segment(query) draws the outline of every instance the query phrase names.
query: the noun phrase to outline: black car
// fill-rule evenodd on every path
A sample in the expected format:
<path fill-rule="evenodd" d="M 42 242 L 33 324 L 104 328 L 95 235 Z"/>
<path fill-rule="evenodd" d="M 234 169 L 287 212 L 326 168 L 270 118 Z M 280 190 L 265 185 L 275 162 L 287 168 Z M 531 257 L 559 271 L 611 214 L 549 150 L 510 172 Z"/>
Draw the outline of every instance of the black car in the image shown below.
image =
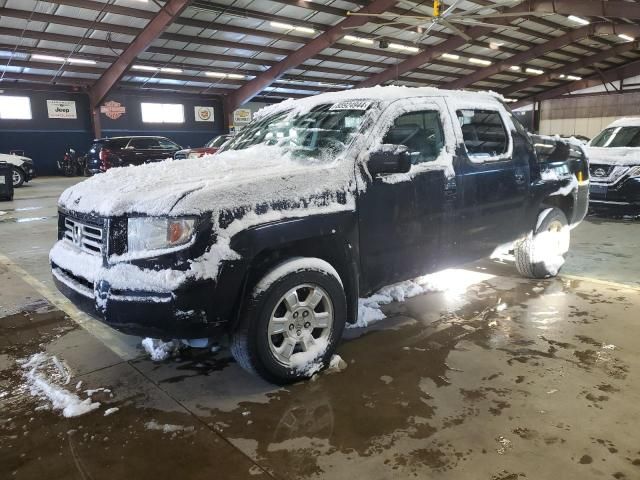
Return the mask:
<path fill-rule="evenodd" d="M 167 138 L 158 136 L 131 136 L 129 137 L 117 137 L 96 139 L 91 146 L 86 158 L 87 171 L 91 174 L 100 173 L 114 167 L 137 165 L 165 160 L 173 157 L 176 152 L 183 148 Z"/>
<path fill-rule="evenodd" d="M 281 384 L 309 376 L 330 359 L 346 324 L 358 321 L 359 300 L 384 286 L 481 258 L 508 247 L 514 250 L 517 270 L 528 278 L 554 277 L 564 265 L 572 227 L 581 222 L 587 211 L 589 171 L 582 146 L 556 138 L 532 138 L 497 95 L 391 87 L 333 93 L 268 107 L 207 163 L 196 159 L 152 165 L 87 180 L 64 191 L 59 202 L 59 239 L 50 253 L 52 272 L 57 287 L 73 302 L 108 325 L 123 332 L 165 339 L 196 339 L 230 336 L 232 354 L 243 367 Z"/>

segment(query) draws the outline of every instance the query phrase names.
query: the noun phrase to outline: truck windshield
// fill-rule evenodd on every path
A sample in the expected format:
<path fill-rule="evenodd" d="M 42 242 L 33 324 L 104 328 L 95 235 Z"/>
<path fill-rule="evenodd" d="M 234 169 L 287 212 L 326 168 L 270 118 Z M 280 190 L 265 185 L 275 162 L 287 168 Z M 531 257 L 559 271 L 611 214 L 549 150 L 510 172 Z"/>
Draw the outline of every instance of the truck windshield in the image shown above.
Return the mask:
<path fill-rule="evenodd" d="M 591 141 L 590 146 L 595 147 L 613 148 L 618 147 L 640 147 L 640 127 L 618 127 L 616 128 L 607 128 Z"/>
<path fill-rule="evenodd" d="M 360 129 L 361 124 L 367 109 L 342 109 L 339 104 L 318 106 L 304 114 L 293 116 L 287 111 L 254 122 L 241 130 L 224 150 L 241 150 L 258 144 L 280 146 L 291 153 L 295 157 L 331 161 L 343 152 Z"/>

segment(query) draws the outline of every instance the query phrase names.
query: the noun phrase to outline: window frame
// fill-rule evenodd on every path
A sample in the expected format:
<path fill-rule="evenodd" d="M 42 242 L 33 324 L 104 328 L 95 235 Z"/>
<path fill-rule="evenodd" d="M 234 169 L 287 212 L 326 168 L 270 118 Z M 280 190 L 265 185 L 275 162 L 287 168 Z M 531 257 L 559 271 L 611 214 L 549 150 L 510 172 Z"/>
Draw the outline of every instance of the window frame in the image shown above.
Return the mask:
<path fill-rule="evenodd" d="M 454 120 L 456 131 L 460 138 L 460 142 L 464 148 L 464 150 L 469 161 L 474 164 L 482 164 L 486 163 L 512 161 L 513 157 L 513 137 L 511 133 L 512 127 L 515 128 L 510 120 L 505 116 L 505 112 L 497 106 L 485 107 L 479 107 L 471 105 L 459 104 L 455 104 L 451 110 L 452 120 Z M 504 152 L 494 156 L 480 156 L 476 154 L 471 154 L 468 150 L 464 139 L 464 135 L 462 131 L 462 126 L 458 119 L 458 112 L 462 110 L 469 110 L 483 112 L 492 112 L 497 114 L 502 123 L 503 129 L 507 138 L 507 148 Z"/>
<path fill-rule="evenodd" d="M 19 117 L 10 116 L 6 117 L 2 114 L 2 110 L 0 106 L 0 120 L 19 120 L 26 121 L 33 120 L 33 110 L 30 96 L 20 95 L 11 95 L 1 94 L 0 98 L 4 97 L 7 98 L 21 98 L 27 100 L 28 110 L 28 118 L 23 116 Z"/>
<path fill-rule="evenodd" d="M 169 124 L 180 125 L 186 123 L 184 104 L 180 103 L 171 103 L 149 102 L 140 102 L 141 122 L 147 124 Z M 164 116 L 164 112 L 160 120 L 149 121 L 145 120 L 144 105 L 153 105 L 160 106 L 164 110 L 164 106 L 180 106 L 182 115 L 181 121 L 171 121 L 165 120 Z"/>

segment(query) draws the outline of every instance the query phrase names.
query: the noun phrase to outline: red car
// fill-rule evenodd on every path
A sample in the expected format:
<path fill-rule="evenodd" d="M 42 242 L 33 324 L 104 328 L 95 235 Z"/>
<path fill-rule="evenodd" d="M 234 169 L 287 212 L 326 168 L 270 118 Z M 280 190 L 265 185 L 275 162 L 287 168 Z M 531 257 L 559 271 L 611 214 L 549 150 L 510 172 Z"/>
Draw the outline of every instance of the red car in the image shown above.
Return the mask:
<path fill-rule="evenodd" d="M 220 135 L 209 141 L 204 147 L 196 148 L 192 148 L 180 150 L 174 154 L 174 159 L 198 158 L 208 154 L 213 154 L 217 152 L 221 147 L 225 143 L 231 138 L 231 135 Z"/>

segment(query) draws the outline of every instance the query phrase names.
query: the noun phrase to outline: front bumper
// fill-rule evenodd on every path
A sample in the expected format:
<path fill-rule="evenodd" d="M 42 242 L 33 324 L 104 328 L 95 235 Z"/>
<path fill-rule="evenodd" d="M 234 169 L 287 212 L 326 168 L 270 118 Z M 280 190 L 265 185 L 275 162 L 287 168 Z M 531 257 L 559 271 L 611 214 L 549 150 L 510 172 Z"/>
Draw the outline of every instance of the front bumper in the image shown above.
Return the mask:
<path fill-rule="evenodd" d="M 30 164 L 26 164 L 22 167 L 25 173 L 25 181 L 29 181 L 35 178 L 36 176 L 36 172 L 34 166 Z"/>
<path fill-rule="evenodd" d="M 602 183 L 595 183 L 592 181 L 590 189 L 590 207 L 597 209 L 615 210 L 632 212 L 640 212 L 640 177 L 632 177 L 613 185 L 609 185 Z"/>
<path fill-rule="evenodd" d="M 109 326 L 125 334 L 166 339 L 178 338 L 185 339 L 215 337 L 224 334 L 226 322 L 211 322 L 209 313 L 211 292 L 214 286 L 212 281 L 205 281 L 188 285 L 175 291 L 164 293 L 126 290 L 115 290 L 104 280 L 93 285 L 85 279 L 77 276 L 52 262 L 52 275 L 56 287 L 81 310 Z"/>

